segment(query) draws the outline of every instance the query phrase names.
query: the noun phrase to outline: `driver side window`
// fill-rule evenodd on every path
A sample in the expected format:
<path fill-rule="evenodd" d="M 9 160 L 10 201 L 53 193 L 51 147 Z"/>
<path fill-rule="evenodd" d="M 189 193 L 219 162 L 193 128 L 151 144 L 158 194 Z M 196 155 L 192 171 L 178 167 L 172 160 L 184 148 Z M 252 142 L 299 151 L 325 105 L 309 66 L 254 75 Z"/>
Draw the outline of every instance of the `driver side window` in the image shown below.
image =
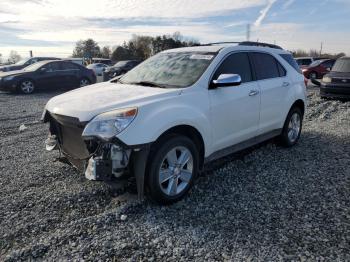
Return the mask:
<path fill-rule="evenodd" d="M 237 74 L 241 76 L 242 82 L 243 83 L 253 81 L 252 73 L 248 55 L 247 53 L 234 53 L 236 54 L 232 54 L 225 58 L 225 59 L 216 71 L 213 77 L 213 80 L 216 80 L 222 74 Z"/>
<path fill-rule="evenodd" d="M 60 64 L 57 62 L 53 62 L 51 63 L 50 63 L 44 66 L 46 68 L 47 72 L 52 72 L 60 70 Z"/>

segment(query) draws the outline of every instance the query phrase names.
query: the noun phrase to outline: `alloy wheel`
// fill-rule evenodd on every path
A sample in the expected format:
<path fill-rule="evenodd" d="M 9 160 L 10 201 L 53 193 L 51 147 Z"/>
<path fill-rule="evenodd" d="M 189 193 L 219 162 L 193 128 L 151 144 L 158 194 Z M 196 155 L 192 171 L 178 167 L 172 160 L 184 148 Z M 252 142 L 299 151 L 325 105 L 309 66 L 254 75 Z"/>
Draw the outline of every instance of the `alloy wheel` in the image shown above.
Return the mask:
<path fill-rule="evenodd" d="M 33 82 L 32 82 L 28 80 L 25 81 L 24 81 L 20 84 L 20 88 L 23 93 L 28 94 L 32 93 L 34 90 L 34 86 Z"/>
<path fill-rule="evenodd" d="M 298 139 L 300 133 L 301 127 L 301 119 L 300 115 L 296 112 L 291 116 L 290 121 L 288 127 L 288 138 L 292 144 L 293 143 Z"/>
<path fill-rule="evenodd" d="M 169 196 L 175 196 L 181 194 L 186 188 L 190 182 L 192 178 L 193 174 L 193 157 L 190 150 L 188 148 L 181 146 L 172 149 L 167 153 L 163 160 L 159 170 L 159 181 L 160 187 L 163 193 Z"/>
<path fill-rule="evenodd" d="M 84 78 L 84 80 L 83 78 L 80 82 L 80 87 L 86 86 L 90 84 L 89 80 Z"/>

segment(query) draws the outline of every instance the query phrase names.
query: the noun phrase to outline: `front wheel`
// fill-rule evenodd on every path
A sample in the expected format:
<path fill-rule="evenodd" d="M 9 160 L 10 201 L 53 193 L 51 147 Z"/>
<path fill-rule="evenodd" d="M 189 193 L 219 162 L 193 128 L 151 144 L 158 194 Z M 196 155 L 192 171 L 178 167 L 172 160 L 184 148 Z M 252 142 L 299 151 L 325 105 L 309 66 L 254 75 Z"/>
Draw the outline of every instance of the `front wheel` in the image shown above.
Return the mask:
<path fill-rule="evenodd" d="M 82 78 L 80 81 L 79 86 L 82 87 L 86 86 L 91 84 L 89 79 L 86 78 Z"/>
<path fill-rule="evenodd" d="M 178 201 L 185 196 L 192 186 L 195 177 L 198 171 L 199 156 L 198 151 L 194 143 L 189 138 L 182 136 L 174 136 L 157 146 L 152 152 L 152 156 L 149 160 L 148 185 L 151 196 L 154 200 L 162 204 L 169 204 Z"/>
<path fill-rule="evenodd" d="M 293 107 L 288 114 L 288 115 L 285 122 L 282 133 L 280 138 L 281 138 L 282 145 L 287 146 L 285 147 L 290 147 L 296 144 L 299 140 L 302 128 L 302 124 L 303 116 L 301 109 L 297 107 Z"/>
<path fill-rule="evenodd" d="M 24 94 L 30 94 L 34 92 L 35 88 L 34 82 L 31 80 L 25 80 L 21 82 L 20 81 L 18 88 L 19 91 Z"/>

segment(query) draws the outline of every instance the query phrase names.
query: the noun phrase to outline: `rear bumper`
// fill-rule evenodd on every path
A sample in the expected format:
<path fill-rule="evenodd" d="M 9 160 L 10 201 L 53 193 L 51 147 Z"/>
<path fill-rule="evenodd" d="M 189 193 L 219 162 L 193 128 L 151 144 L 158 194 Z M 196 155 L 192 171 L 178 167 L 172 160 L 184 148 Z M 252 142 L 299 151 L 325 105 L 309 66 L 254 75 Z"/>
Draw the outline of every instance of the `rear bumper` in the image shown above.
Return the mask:
<path fill-rule="evenodd" d="M 350 86 L 346 86 L 326 85 L 327 86 L 322 85 L 320 88 L 320 96 L 324 97 L 335 98 L 350 98 Z"/>

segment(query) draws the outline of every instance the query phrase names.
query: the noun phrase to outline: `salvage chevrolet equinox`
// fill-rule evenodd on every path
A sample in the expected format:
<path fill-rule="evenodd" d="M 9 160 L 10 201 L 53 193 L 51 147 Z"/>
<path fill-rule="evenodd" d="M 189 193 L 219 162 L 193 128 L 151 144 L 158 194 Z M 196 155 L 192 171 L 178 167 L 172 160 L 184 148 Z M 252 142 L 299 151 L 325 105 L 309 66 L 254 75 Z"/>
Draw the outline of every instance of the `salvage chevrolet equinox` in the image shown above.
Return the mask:
<path fill-rule="evenodd" d="M 290 53 L 275 45 L 250 42 L 239 43 L 216 43 L 202 46 L 173 49 L 162 52 L 148 59 L 118 79 L 74 90 L 52 98 L 46 105 L 42 120 L 49 123 L 49 136 L 46 142 L 47 150 L 58 149 L 63 157 L 76 167 L 82 169 L 89 180 L 108 180 L 112 177 L 119 177 L 125 174 L 134 175 L 139 196 L 143 195 L 145 189 L 152 198 L 161 203 L 171 203 L 179 200 L 189 191 L 195 180 L 197 174 L 206 162 L 211 161 L 274 137 L 279 137 L 281 143 L 287 147 L 295 145 L 299 141 L 306 102 L 306 92 L 303 75 Z"/>

